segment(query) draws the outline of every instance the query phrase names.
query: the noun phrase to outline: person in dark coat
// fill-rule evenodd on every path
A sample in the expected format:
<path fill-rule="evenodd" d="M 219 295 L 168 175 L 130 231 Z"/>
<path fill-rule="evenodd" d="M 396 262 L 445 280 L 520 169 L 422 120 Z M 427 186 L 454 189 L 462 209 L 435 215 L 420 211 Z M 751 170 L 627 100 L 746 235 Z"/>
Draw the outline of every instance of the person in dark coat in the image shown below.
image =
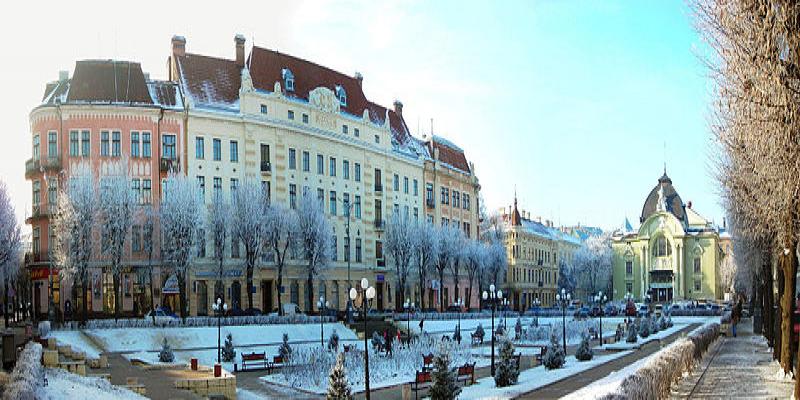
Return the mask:
<path fill-rule="evenodd" d="M 737 336 L 737 326 L 742 314 L 742 300 L 740 296 L 737 302 L 732 311 L 731 322 L 733 338 Z"/>

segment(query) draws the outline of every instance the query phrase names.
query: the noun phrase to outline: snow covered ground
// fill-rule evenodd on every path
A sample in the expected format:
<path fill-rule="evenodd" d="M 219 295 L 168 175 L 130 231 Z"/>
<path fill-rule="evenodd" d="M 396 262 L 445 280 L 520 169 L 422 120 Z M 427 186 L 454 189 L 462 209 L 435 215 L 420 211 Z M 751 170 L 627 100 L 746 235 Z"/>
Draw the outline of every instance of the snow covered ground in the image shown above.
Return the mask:
<path fill-rule="evenodd" d="M 58 369 L 46 368 L 45 372 L 48 382 L 47 386 L 40 386 L 37 395 L 37 399 L 44 400 L 79 399 L 107 399 L 134 400 L 147 399 L 129 390 L 116 386 L 111 385 L 107 380 L 100 378 L 96 378 L 84 377 Z"/>
<path fill-rule="evenodd" d="M 90 340 L 90 338 L 80 331 L 51 331 L 48 336 L 56 338 L 59 343 L 71 345 L 73 351 L 81 351 L 85 353 L 88 358 L 98 358 L 103 350 Z"/>
<path fill-rule="evenodd" d="M 501 388 L 495 387 L 494 377 L 481 378 L 473 385 L 463 388 L 458 398 L 462 400 L 479 399 L 510 399 L 523 394 L 602 364 L 631 353 L 631 351 L 623 351 L 618 353 L 602 356 L 595 356 L 591 361 L 580 362 L 572 356 L 568 356 L 564 367 L 556 370 L 547 370 L 542 366 L 522 371 L 519 376 L 517 385 Z"/>
<path fill-rule="evenodd" d="M 675 324 L 671 327 L 660 331 L 645 338 L 639 337 L 637 343 L 629 343 L 624 340 L 616 343 L 604 345 L 606 350 L 626 350 L 638 348 L 643 345 L 650 342 L 663 339 L 683 329 L 688 325 L 684 324 Z"/>
<path fill-rule="evenodd" d="M 654 353 L 631 364 L 620 370 L 613 372 L 604 378 L 594 382 L 592 384 L 585 387 L 562 398 L 562 400 L 588 400 L 600 398 L 615 391 L 623 380 L 637 371 L 658 353 Z"/>

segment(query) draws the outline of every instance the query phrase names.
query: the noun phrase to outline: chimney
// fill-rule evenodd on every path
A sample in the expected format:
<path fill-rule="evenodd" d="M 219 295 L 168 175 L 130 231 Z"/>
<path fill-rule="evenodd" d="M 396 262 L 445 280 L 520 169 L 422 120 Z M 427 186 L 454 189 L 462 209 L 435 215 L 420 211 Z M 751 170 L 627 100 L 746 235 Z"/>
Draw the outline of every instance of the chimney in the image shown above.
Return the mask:
<path fill-rule="evenodd" d="M 690 210 L 692 207 L 692 201 L 688 201 L 687 206 Z"/>
<path fill-rule="evenodd" d="M 61 70 L 63 71 L 59 71 L 59 81 L 62 82 L 67 81 L 69 78 L 69 71 L 65 70 Z"/>
<path fill-rule="evenodd" d="M 402 117 L 402 113 L 403 105 L 401 101 L 397 100 L 395 100 L 394 103 L 394 110 L 397 115 L 398 113 L 398 116 Z"/>
<path fill-rule="evenodd" d="M 150 81 L 150 74 L 146 72 L 144 74 L 143 72 L 143 76 L 145 81 L 146 82 Z"/>
<path fill-rule="evenodd" d="M 174 35 L 171 40 L 172 46 L 172 52 L 173 56 L 184 56 L 185 54 L 186 39 L 182 36 L 178 35 Z"/>
<path fill-rule="evenodd" d="M 238 67 L 244 67 L 245 63 L 245 52 L 244 47 L 246 39 L 242 34 L 237 34 L 234 39 L 235 43 L 235 62 Z"/>
<path fill-rule="evenodd" d="M 363 75 L 359 72 L 355 72 L 354 76 L 357 81 L 358 81 L 359 87 L 362 87 L 363 81 Z"/>

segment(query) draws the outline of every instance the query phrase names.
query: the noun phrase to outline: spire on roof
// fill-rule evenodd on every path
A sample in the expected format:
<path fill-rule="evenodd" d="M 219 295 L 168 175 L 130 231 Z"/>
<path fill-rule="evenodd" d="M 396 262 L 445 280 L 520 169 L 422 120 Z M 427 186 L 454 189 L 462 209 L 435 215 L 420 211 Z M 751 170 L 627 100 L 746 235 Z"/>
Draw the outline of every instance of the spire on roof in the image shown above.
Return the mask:
<path fill-rule="evenodd" d="M 516 187 L 515 185 L 514 196 L 514 203 L 513 210 L 511 216 L 511 225 L 514 226 L 521 226 L 521 216 L 518 210 L 517 203 Z"/>

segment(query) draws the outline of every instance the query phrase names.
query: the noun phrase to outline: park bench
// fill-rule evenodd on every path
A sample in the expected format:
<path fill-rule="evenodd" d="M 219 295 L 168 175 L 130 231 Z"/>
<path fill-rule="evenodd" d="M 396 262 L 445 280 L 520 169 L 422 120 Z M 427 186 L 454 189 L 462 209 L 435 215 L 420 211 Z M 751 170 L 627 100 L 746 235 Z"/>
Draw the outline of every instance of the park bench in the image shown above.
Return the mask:
<path fill-rule="evenodd" d="M 434 356 L 433 353 L 429 353 L 431 354 L 425 355 L 423 353 L 423 364 L 422 371 L 425 372 L 432 370 L 433 364 L 433 360 Z"/>
<path fill-rule="evenodd" d="M 457 374 L 456 379 L 458 383 L 464 381 L 465 385 L 469 384 L 470 385 L 475 383 L 475 378 L 474 374 L 475 368 L 475 362 L 471 363 L 465 363 L 464 365 L 457 368 Z"/>
<path fill-rule="evenodd" d="M 272 361 L 267 364 L 268 374 L 271 374 L 273 369 L 281 368 L 285 366 L 286 364 L 286 360 L 284 360 L 283 356 L 279 355 L 278 356 L 274 356 Z"/>
<path fill-rule="evenodd" d="M 416 371 L 416 375 L 415 380 L 411 385 L 411 389 L 415 394 L 415 399 L 418 399 L 418 392 L 430 388 L 432 384 L 432 379 L 430 371 Z"/>
<path fill-rule="evenodd" d="M 624 333 L 624 329 L 621 324 L 619 324 L 615 332 L 614 341 L 616 342 L 620 342 L 618 341 L 622 340 Z"/>
<path fill-rule="evenodd" d="M 471 336 L 472 344 L 473 345 L 483 344 L 483 336 L 480 335 L 475 333 L 473 333 L 469 336 Z"/>
<path fill-rule="evenodd" d="M 258 353 L 253 352 L 251 353 L 242 353 L 241 357 L 242 361 L 241 363 L 242 367 L 241 370 L 246 371 L 248 366 L 260 366 L 261 369 L 267 369 L 268 367 L 267 361 L 264 352 Z"/>
<path fill-rule="evenodd" d="M 343 344 L 343 351 L 344 353 L 348 353 L 353 347 L 353 345 L 349 345 L 345 344 L 344 346 Z"/>
<path fill-rule="evenodd" d="M 543 345 L 537 345 L 533 347 L 538 347 L 539 351 L 535 356 L 538 365 L 539 365 L 543 363 L 543 358 L 546 352 L 547 348 L 547 346 Z"/>
<path fill-rule="evenodd" d="M 590 339 L 597 339 L 598 337 L 598 331 L 593 327 L 589 327 L 588 330 L 588 334 L 589 332 Z"/>

